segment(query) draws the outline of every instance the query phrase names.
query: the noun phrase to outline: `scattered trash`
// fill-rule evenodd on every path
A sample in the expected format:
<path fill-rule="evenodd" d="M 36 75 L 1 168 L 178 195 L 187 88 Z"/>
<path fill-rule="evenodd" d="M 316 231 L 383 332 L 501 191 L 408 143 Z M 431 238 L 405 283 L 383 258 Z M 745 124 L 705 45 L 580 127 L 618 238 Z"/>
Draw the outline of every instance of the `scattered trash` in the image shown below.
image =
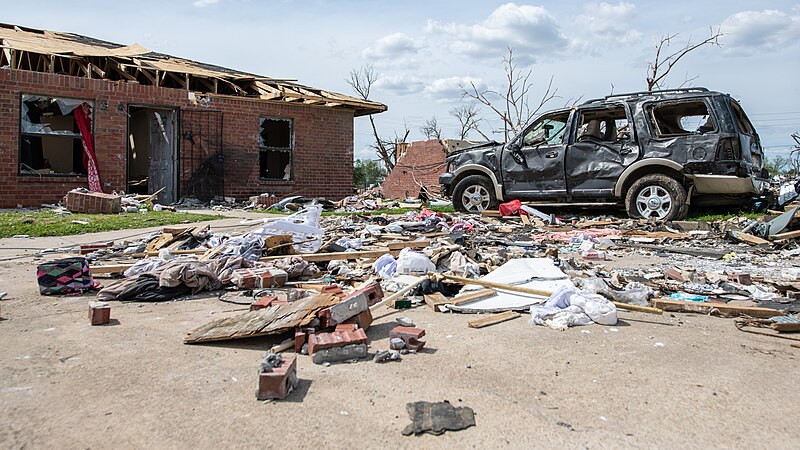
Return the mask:
<path fill-rule="evenodd" d="M 421 401 L 407 404 L 406 409 L 412 423 L 408 425 L 402 430 L 402 434 L 407 436 L 428 433 L 435 435 L 440 435 L 447 431 L 459 431 L 476 425 L 474 411 L 468 407 L 453 407 L 447 400 L 435 403 Z"/>

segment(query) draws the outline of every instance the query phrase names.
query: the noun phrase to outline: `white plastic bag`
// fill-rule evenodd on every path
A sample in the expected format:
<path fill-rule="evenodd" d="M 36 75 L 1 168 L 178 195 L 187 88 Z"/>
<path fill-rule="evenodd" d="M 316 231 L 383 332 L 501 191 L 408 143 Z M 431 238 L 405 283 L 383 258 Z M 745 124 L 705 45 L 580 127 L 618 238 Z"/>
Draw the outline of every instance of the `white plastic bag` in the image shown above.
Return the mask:
<path fill-rule="evenodd" d="M 424 275 L 430 272 L 436 271 L 436 267 L 426 255 L 412 250 L 408 248 L 405 248 L 399 253 L 397 261 L 397 273 L 403 275 Z"/>

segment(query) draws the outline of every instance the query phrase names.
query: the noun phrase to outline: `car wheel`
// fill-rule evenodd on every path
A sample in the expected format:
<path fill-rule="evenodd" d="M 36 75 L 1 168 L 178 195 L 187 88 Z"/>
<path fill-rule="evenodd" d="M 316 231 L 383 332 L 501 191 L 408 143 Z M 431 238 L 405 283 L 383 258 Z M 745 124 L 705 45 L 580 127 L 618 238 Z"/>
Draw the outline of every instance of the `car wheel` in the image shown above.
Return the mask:
<path fill-rule="evenodd" d="M 454 207 L 457 211 L 471 213 L 479 213 L 485 210 L 497 208 L 497 200 L 492 182 L 486 176 L 476 175 L 470 175 L 458 182 L 454 189 L 452 198 Z"/>
<path fill-rule="evenodd" d="M 688 211 L 687 193 L 685 188 L 676 180 L 670 176 L 659 174 L 651 174 L 638 179 L 629 189 L 626 196 L 626 209 L 629 216 L 633 218 L 643 218 L 648 219 L 653 218 L 664 221 L 684 219 Z"/>

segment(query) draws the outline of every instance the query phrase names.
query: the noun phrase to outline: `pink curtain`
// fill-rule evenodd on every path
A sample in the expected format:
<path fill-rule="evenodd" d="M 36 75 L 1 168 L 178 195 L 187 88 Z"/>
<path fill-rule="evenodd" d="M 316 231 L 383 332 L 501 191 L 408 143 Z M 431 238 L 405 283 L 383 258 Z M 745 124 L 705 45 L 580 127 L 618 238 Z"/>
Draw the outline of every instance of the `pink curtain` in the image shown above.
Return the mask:
<path fill-rule="evenodd" d="M 91 118 L 91 108 L 88 103 L 84 102 L 78 108 L 74 109 L 74 117 L 81 135 L 84 150 L 83 161 L 84 168 L 87 168 L 89 190 L 95 192 L 103 192 L 97 167 L 96 155 L 94 149 Z"/>

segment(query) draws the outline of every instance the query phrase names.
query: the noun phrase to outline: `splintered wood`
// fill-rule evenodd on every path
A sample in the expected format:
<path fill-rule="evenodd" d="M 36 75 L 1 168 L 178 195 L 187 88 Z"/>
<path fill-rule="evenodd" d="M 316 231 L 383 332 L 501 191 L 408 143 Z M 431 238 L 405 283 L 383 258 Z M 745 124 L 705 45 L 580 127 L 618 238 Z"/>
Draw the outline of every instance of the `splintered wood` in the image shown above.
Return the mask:
<path fill-rule="evenodd" d="M 292 303 L 278 305 L 227 318 L 216 320 L 190 331 L 184 340 L 186 344 L 247 338 L 287 332 L 298 326 L 306 325 L 313 319 L 318 311 L 327 307 L 337 304 L 340 300 L 337 296 L 330 294 L 322 294 L 298 300 Z"/>
<path fill-rule="evenodd" d="M 480 328 L 496 324 L 513 319 L 517 318 L 522 315 L 518 313 L 513 311 L 507 311 L 502 313 L 494 314 L 490 315 L 484 318 L 476 319 L 467 322 L 468 326 L 472 328 Z"/>

